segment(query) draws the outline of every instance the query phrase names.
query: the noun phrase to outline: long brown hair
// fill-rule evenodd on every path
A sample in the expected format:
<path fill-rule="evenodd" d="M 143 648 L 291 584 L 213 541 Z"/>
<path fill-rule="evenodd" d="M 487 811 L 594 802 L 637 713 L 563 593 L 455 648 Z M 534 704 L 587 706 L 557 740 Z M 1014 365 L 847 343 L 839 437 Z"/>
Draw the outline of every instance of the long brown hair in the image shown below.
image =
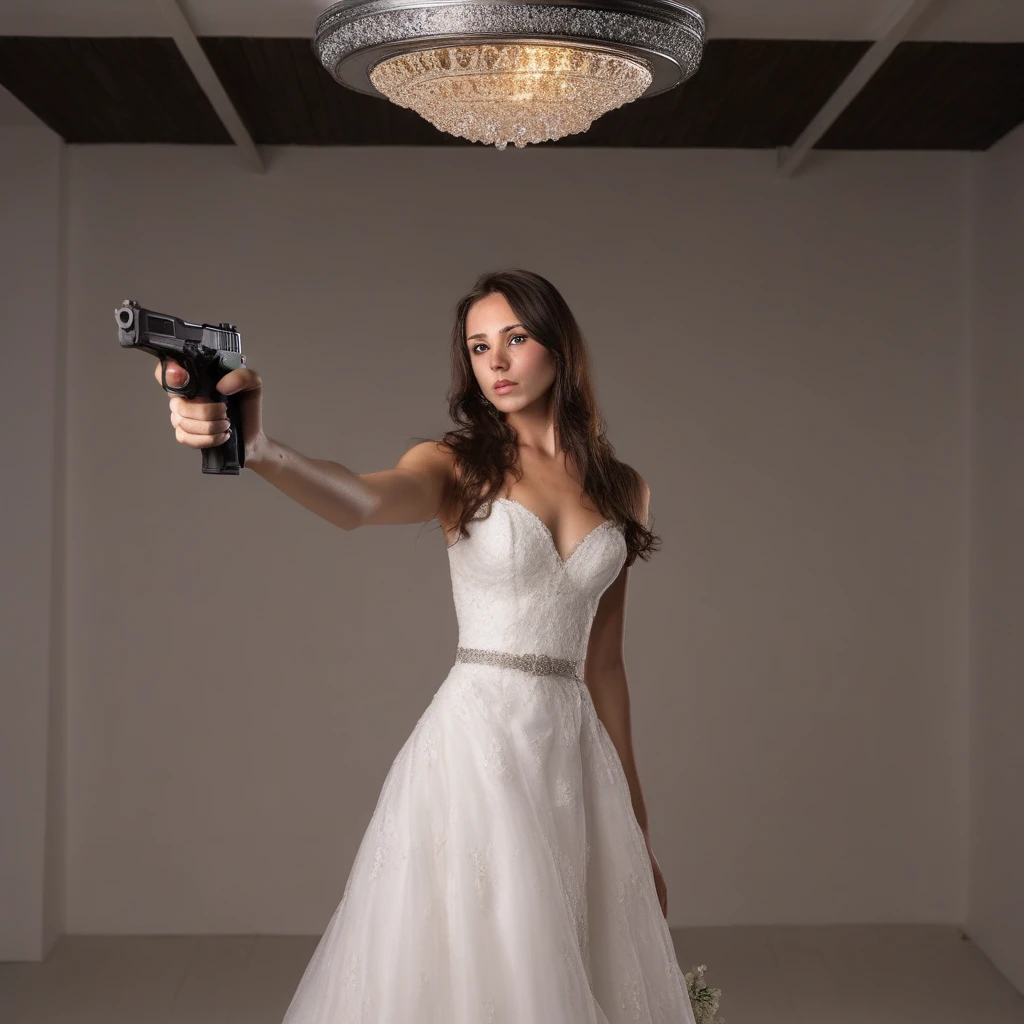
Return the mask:
<path fill-rule="evenodd" d="M 506 423 L 505 416 L 483 395 L 471 365 L 466 336 L 466 318 L 472 304 L 493 293 L 500 291 L 529 335 L 550 350 L 556 364 L 556 377 L 552 386 L 556 443 L 580 473 L 583 490 L 602 514 L 622 525 L 627 547 L 626 567 L 632 565 L 638 556 L 648 560 L 662 540 L 639 521 L 640 481 L 636 471 L 616 458 L 593 392 L 589 354 L 581 329 L 561 294 L 548 280 L 535 273 L 517 268 L 481 274 L 470 292 L 457 303 L 451 338 L 451 386 L 447 395 L 450 416 L 456 427 L 443 435 L 439 442 L 452 452 L 457 470 L 445 498 L 449 507 L 460 509 L 458 539 L 469 534 L 467 525 L 481 506 L 500 494 L 508 471 L 521 480 L 516 431 Z"/>

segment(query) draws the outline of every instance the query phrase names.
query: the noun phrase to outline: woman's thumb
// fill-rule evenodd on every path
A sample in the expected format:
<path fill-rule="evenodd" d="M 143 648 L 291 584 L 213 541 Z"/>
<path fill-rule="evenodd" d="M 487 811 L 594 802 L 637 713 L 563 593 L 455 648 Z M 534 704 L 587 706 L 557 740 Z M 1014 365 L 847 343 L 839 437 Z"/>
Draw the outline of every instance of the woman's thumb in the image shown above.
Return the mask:
<path fill-rule="evenodd" d="M 249 369 L 242 367 L 229 372 L 217 382 L 216 388 L 221 394 L 228 395 L 241 391 L 259 387 L 261 382 L 259 376 Z"/>

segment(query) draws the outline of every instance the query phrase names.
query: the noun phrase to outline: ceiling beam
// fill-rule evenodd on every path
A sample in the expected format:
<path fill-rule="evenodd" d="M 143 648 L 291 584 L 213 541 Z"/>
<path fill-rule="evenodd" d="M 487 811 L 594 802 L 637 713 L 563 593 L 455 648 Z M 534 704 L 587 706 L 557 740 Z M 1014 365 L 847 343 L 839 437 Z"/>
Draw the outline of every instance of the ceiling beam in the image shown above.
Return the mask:
<path fill-rule="evenodd" d="M 248 163 L 261 173 L 267 169 L 264 160 L 204 51 L 178 0 L 155 0 L 181 53 L 226 129 L 245 157 Z"/>
<path fill-rule="evenodd" d="M 778 147 L 778 171 L 786 176 L 793 175 L 813 148 L 889 57 L 897 46 L 905 39 L 933 4 L 935 0 L 903 0 L 879 38 L 863 56 L 791 147 Z"/>

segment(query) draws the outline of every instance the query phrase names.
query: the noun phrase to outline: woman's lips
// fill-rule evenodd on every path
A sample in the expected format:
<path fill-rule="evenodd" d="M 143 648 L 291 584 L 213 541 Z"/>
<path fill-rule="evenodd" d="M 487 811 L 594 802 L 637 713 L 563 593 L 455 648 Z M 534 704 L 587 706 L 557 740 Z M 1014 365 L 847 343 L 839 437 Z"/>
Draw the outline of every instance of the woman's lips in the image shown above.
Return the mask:
<path fill-rule="evenodd" d="M 518 385 L 515 383 L 506 383 L 498 386 L 493 389 L 498 393 L 504 393 L 508 391 Z"/>

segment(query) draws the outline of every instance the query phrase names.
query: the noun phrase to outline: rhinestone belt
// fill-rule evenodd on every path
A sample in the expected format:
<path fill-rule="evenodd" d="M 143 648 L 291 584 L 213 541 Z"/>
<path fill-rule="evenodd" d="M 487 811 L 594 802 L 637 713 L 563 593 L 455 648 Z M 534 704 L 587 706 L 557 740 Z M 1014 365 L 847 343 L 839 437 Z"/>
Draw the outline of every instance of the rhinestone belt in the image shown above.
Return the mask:
<path fill-rule="evenodd" d="M 459 646 L 456 650 L 455 661 L 460 662 L 473 662 L 522 669 L 536 674 L 565 676 L 582 682 L 575 665 L 571 660 L 542 654 L 522 654 L 486 649 L 467 648 Z"/>

